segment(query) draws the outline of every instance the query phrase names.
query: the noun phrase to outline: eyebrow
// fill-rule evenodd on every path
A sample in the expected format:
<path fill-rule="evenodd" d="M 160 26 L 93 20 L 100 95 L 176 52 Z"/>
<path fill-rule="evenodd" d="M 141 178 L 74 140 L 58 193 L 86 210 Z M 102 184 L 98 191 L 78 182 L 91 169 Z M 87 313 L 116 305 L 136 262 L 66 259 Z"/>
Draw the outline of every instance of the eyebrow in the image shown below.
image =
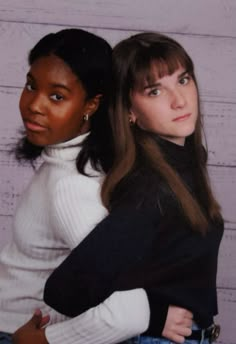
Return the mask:
<path fill-rule="evenodd" d="M 152 84 L 148 84 L 147 86 L 144 86 L 144 90 L 149 89 L 154 87 L 158 87 L 161 86 L 161 83 L 156 83 Z"/>
<path fill-rule="evenodd" d="M 190 71 L 186 70 L 185 71 L 181 73 L 178 77 L 179 78 L 183 77 L 185 75 L 190 73 L 188 72 Z"/>
<path fill-rule="evenodd" d="M 60 88 L 64 89 L 68 92 L 71 92 L 71 89 L 66 86 L 66 85 L 58 83 L 53 83 L 50 85 L 54 88 Z M 35 79 L 31 73 L 29 71 L 26 76 L 34 81 Z"/>
<path fill-rule="evenodd" d="M 161 84 L 160 82 L 156 82 L 152 84 L 148 84 L 147 86 L 144 86 L 144 90 L 149 89 L 154 87 L 158 87 L 162 85 Z M 189 73 L 189 71 L 187 70 L 185 70 L 176 77 L 179 79 L 180 79 L 185 75 Z"/>

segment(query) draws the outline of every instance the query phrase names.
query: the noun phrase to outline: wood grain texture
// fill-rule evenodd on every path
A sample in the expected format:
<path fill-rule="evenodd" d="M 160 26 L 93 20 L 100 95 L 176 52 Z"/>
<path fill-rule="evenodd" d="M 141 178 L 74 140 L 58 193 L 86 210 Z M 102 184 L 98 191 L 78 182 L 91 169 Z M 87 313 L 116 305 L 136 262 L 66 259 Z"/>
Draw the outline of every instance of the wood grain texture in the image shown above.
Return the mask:
<path fill-rule="evenodd" d="M 195 62 L 197 76 L 199 83 L 200 94 L 204 100 L 236 103 L 236 60 L 233 52 L 236 51 L 236 38 L 217 37 L 180 34 L 172 34 L 169 35 L 179 41 L 187 50 Z M 0 72 L 0 85 L 9 87 L 13 86 L 22 87 L 22 82 L 25 78 L 25 73 L 27 69 L 27 54 L 39 38 L 50 32 L 55 32 L 63 28 L 55 25 L 50 25 L 3 22 L 0 21 L 0 46 L 5 48 L 1 51 L 2 65 Z M 98 29 L 90 29 L 90 31 L 100 35 L 107 39 L 113 45 L 125 37 L 134 33 L 133 31 L 113 30 L 96 28 Z M 20 51 L 22 51 L 22 54 L 16 53 Z M 227 68 L 222 68 L 222 66 L 227 66 Z"/>
<path fill-rule="evenodd" d="M 217 343 L 222 344 L 235 344 L 236 342 L 235 322 L 236 306 L 236 291 L 232 289 L 218 289 L 218 298 L 219 314 L 217 317 L 216 322 L 220 324 L 221 328 L 221 331 L 219 339 L 218 338 Z"/>
<path fill-rule="evenodd" d="M 226 228 L 223 237 L 220 247 L 219 253 L 218 268 L 217 285 L 219 289 L 224 289 L 236 290 L 236 252 L 235 248 L 236 244 L 236 230 L 231 230 Z"/>
<path fill-rule="evenodd" d="M 0 239 L 1 237 L 0 244 L 0 250 L 8 243 L 11 237 L 11 233 L 9 230 L 10 227 L 11 229 L 12 223 L 12 216 L 4 216 L 0 214 Z"/>
<path fill-rule="evenodd" d="M 215 193 L 222 207 L 226 228 L 220 249 L 217 281 L 219 300 L 219 314 L 218 319 L 222 326 L 222 331 L 218 342 L 222 344 L 236 344 L 235 318 L 236 308 L 236 145 L 236 0 L 228 0 L 128 0 L 0 0 L 0 51 L 1 57 L 0 80 L 0 111 L 1 115 L 0 138 L 0 247 L 11 238 L 12 217 L 22 191 L 34 173 L 30 167 L 19 166 L 9 152 L 16 140 L 21 123 L 18 107 L 19 98 L 27 70 L 27 54 L 34 44 L 44 35 L 50 32 L 55 32 L 66 27 L 81 27 L 104 37 L 113 45 L 127 36 L 143 30 L 154 30 L 163 32 L 178 40 L 189 52 L 195 63 L 200 92 L 209 152 L 209 171 Z"/>
<path fill-rule="evenodd" d="M 235 168 L 214 166 L 209 166 L 209 172 L 211 179 L 211 183 L 213 187 L 214 193 L 221 206 L 225 222 L 226 227 L 236 229 L 236 214 L 235 210 L 236 200 L 236 173 Z"/>
<path fill-rule="evenodd" d="M 9 216 L 13 214 L 20 196 L 22 192 L 25 188 L 33 175 L 33 170 L 31 166 L 26 166 L 17 164 L 13 156 L 12 156 L 7 160 L 7 164 L 1 162 L 1 169 L 0 192 L 0 214 L 5 216 Z"/>
<path fill-rule="evenodd" d="M 222 36 L 235 36 L 236 1 L 232 0 L 167 0 L 91 0 L 28 0 L 19 1 L 17 0 L 6 0 L 0 2 L 0 20 L 5 21 L 25 22 L 51 24 L 55 24 L 96 28 L 101 27 L 110 29 L 121 29 L 126 31 L 133 30 L 158 30 L 169 33 L 180 32 L 187 34 L 198 34 Z"/>
<path fill-rule="evenodd" d="M 235 129 L 236 121 L 236 103 L 226 103 L 202 101 L 202 109 L 201 111 L 203 115 L 204 131 L 207 139 L 207 143 L 209 154 L 209 164 L 217 166 L 225 166 L 236 167 L 236 133 Z M 231 171 L 235 174 L 235 169 Z"/>

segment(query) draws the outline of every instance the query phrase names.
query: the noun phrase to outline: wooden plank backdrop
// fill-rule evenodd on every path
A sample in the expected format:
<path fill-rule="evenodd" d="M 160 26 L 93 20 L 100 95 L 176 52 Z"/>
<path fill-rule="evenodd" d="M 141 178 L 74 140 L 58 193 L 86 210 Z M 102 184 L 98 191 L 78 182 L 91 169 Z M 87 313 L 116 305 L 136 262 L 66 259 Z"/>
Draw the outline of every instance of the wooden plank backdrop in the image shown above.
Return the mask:
<path fill-rule="evenodd" d="M 236 166 L 236 8 L 236 0 L 134 0 L 5 0 L 0 0 L 0 111 L 1 115 L 0 138 L 0 248 L 11 238 L 12 215 L 22 192 L 33 173 L 29 166 L 18 166 L 10 152 L 16 140 L 21 123 L 18 107 L 19 98 L 27 69 L 27 52 L 44 34 L 57 31 L 65 27 L 80 27 L 103 36 L 113 45 L 120 40 L 136 32 L 147 30 L 155 30 L 165 33 L 178 40 L 188 51 L 194 60 L 200 88 L 206 135 L 209 149 L 209 169 L 216 195 L 222 207 L 226 228 L 220 250 L 218 276 L 219 313 L 218 320 L 222 326 L 222 331 L 218 342 L 222 344 L 236 344 L 236 332 L 234 322 L 236 311 Z"/>

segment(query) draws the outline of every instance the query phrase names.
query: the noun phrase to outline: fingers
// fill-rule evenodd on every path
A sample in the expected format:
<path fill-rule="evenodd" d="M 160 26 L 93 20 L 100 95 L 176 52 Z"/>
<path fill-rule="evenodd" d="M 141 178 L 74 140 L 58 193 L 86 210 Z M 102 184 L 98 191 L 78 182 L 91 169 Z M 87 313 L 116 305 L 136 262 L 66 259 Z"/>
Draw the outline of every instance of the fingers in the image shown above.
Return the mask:
<path fill-rule="evenodd" d="M 48 324 L 49 320 L 50 320 L 50 316 L 48 315 L 43 316 L 41 311 L 40 309 L 36 309 L 32 317 L 29 322 L 30 325 L 35 327 L 39 329 L 47 324 Z"/>
<path fill-rule="evenodd" d="M 184 343 L 185 339 L 185 337 L 188 337 L 192 332 L 193 314 L 189 311 L 183 308 L 171 305 L 169 306 L 165 325 L 162 334 L 165 337 L 177 343 Z"/>
<path fill-rule="evenodd" d="M 184 318 L 178 318 L 180 319 L 176 319 L 176 325 L 184 326 L 185 327 L 192 328 L 193 322 L 193 320 L 192 319 Z"/>
<path fill-rule="evenodd" d="M 42 328 L 43 327 L 47 324 L 48 324 L 48 323 L 50 319 L 50 315 L 47 315 L 43 316 L 41 311 L 40 309 L 36 309 L 30 321 L 38 328 Z"/>
<path fill-rule="evenodd" d="M 42 313 L 40 309 L 36 309 L 32 317 L 29 322 L 35 327 L 38 328 L 40 328 L 40 326 L 42 319 Z"/>
<path fill-rule="evenodd" d="M 170 340 L 174 342 L 174 343 L 183 344 L 185 341 L 185 337 L 180 335 L 173 335 L 173 336 Z"/>
<path fill-rule="evenodd" d="M 34 312 L 33 317 L 35 314 L 36 317 L 41 316 L 42 318 L 42 313 L 40 309 L 36 309 Z"/>
<path fill-rule="evenodd" d="M 184 309 L 185 315 L 184 313 L 185 317 L 186 318 L 193 320 L 193 313 L 188 310 Z"/>
<path fill-rule="evenodd" d="M 187 337 L 191 335 L 192 333 L 192 329 L 188 327 L 180 327 L 178 330 L 178 334 L 182 336 Z"/>
<path fill-rule="evenodd" d="M 193 317 L 193 313 L 190 311 L 186 309 L 180 307 L 174 306 L 170 306 L 176 313 L 177 314 L 184 319 L 184 318 L 189 319 L 191 319 L 192 321 Z"/>
<path fill-rule="evenodd" d="M 48 324 L 49 320 L 50 320 L 50 316 L 48 315 L 44 316 L 43 316 L 41 320 L 40 327 L 43 327 Z"/>
<path fill-rule="evenodd" d="M 176 324 L 181 325 L 185 327 L 191 328 L 193 323 L 193 313 L 185 309 L 179 307 L 175 307 L 171 310 L 176 312 L 175 320 Z"/>

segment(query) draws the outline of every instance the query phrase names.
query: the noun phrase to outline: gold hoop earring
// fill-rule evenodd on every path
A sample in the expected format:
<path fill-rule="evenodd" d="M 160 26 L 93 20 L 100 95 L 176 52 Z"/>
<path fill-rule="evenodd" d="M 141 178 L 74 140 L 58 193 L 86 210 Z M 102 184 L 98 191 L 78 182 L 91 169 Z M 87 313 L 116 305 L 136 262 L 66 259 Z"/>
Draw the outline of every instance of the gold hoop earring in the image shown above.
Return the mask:
<path fill-rule="evenodd" d="M 85 114 L 83 117 L 83 121 L 86 122 L 89 120 L 89 114 Z"/>

